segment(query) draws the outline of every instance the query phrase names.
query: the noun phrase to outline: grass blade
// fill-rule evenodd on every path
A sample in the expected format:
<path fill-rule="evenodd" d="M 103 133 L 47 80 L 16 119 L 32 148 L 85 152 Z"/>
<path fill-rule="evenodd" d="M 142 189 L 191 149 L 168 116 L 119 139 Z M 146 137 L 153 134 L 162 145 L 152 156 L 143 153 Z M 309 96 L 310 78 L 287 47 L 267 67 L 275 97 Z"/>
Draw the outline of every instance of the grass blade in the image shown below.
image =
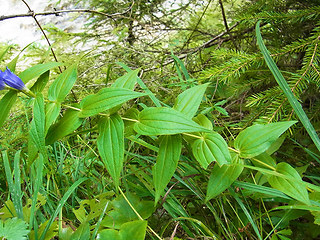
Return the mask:
<path fill-rule="evenodd" d="M 256 31 L 257 43 L 269 68 L 276 80 L 282 90 L 286 96 L 290 104 L 293 108 L 298 117 L 310 136 L 318 150 L 320 151 L 320 140 L 314 128 L 310 122 L 308 118 L 301 105 L 295 97 L 288 84 L 281 73 L 277 66 L 271 57 L 266 47 L 263 42 L 260 30 L 260 20 L 256 25 Z"/>
<path fill-rule="evenodd" d="M 40 238 L 40 240 L 44 240 L 45 238 L 45 236 L 48 231 L 54 220 L 57 216 L 61 210 L 63 206 L 66 202 L 67 200 L 73 192 L 80 184 L 86 180 L 88 179 L 86 178 L 82 178 L 78 180 L 68 189 L 68 190 L 64 195 L 60 201 L 54 213 L 51 217 L 42 234 Z"/>

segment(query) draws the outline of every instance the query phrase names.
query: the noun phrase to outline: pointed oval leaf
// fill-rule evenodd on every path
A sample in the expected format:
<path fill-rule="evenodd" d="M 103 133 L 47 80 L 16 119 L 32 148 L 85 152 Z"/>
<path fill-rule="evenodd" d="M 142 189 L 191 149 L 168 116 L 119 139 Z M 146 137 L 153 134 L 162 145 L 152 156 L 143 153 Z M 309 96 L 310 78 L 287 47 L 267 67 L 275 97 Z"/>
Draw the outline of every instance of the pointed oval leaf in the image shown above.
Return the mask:
<path fill-rule="evenodd" d="M 225 165 L 221 166 L 221 167 L 216 164 L 213 168 L 208 184 L 206 196 L 206 201 L 208 201 L 213 198 L 215 197 L 227 189 L 240 175 L 243 169 L 243 166 L 239 164 L 229 165 Z"/>
<path fill-rule="evenodd" d="M 220 134 L 213 132 L 209 133 L 207 133 L 203 134 L 201 139 L 198 139 L 192 143 L 192 151 L 196 159 L 200 164 L 202 167 L 206 169 L 211 162 L 215 161 L 221 166 L 225 164 L 231 163 L 231 157 L 228 149 L 228 145 Z"/>
<path fill-rule="evenodd" d="M 152 170 L 155 190 L 155 202 L 157 203 L 165 188 L 169 182 L 175 171 L 177 167 L 181 151 L 182 145 L 182 139 L 180 135 L 166 135 L 161 137 L 160 145 L 156 162 Z"/>
<path fill-rule="evenodd" d="M 66 136 L 74 131 L 82 124 L 83 121 L 84 120 L 78 117 L 79 113 L 80 112 L 72 109 L 68 109 L 65 113 L 63 117 L 55 124 L 50 127 L 46 136 L 46 145 L 47 145 L 51 144 L 60 139 Z"/>
<path fill-rule="evenodd" d="M 19 74 L 20 79 L 25 83 L 41 75 L 51 69 L 59 66 L 63 65 L 62 63 L 52 62 L 48 62 L 50 63 L 39 64 L 29 68 L 25 70 Z"/>
<path fill-rule="evenodd" d="M 44 99 L 41 93 L 37 93 L 34 104 L 33 115 L 33 119 L 31 123 L 30 134 L 31 138 L 36 146 L 39 152 L 42 153 L 43 157 L 46 158 L 47 152 L 46 154 L 45 141 L 45 116 L 44 103 Z"/>
<path fill-rule="evenodd" d="M 77 64 L 74 64 L 68 68 L 58 76 L 55 80 L 51 85 L 48 92 L 48 100 L 56 102 L 61 103 L 65 98 L 71 90 L 77 78 Z"/>
<path fill-rule="evenodd" d="M 202 100 L 204 94 L 208 85 L 209 84 L 204 84 L 202 85 L 196 86 L 189 89 L 179 94 L 176 100 L 173 108 L 178 111 L 182 112 L 184 114 L 189 118 L 192 118 L 196 113 L 199 107 Z"/>
<path fill-rule="evenodd" d="M 61 108 L 61 104 L 56 102 L 50 102 L 45 105 L 45 111 L 46 121 L 45 128 L 45 132 L 47 132 L 47 131 L 50 127 L 56 120 L 59 115 Z"/>
<path fill-rule="evenodd" d="M 288 121 L 286 122 L 282 122 L 272 123 L 265 125 L 257 124 L 247 128 L 241 132 L 237 137 L 234 143 L 235 148 L 240 152 L 240 157 L 245 158 L 251 158 L 261 154 L 267 150 L 272 144 L 272 143 L 276 141 L 279 136 L 283 133 L 292 125 L 297 121 Z"/>
<path fill-rule="evenodd" d="M 278 164 L 276 168 L 276 172 L 286 176 L 290 178 L 284 178 L 280 176 L 271 175 L 268 179 L 268 181 L 272 187 L 276 189 L 281 191 L 291 197 L 297 200 L 309 205 L 310 203 L 308 192 L 306 186 L 303 182 L 298 172 L 291 166 L 288 163 L 282 162 Z"/>
<path fill-rule="evenodd" d="M 138 133 L 142 135 L 170 135 L 182 133 L 193 132 L 209 132 L 209 130 L 199 125 L 187 117 L 182 113 L 175 110 L 171 108 L 161 107 L 151 107 L 145 109 L 139 113 L 139 117 L 138 122 L 136 122 L 134 126 L 134 130 Z"/>
<path fill-rule="evenodd" d="M 137 82 L 137 75 L 139 71 L 139 69 L 137 69 L 132 71 L 131 71 L 126 74 L 125 75 L 118 78 L 112 85 L 112 87 L 117 88 L 123 88 L 133 90 L 135 85 Z"/>
<path fill-rule="evenodd" d="M 197 116 L 193 118 L 193 122 L 194 121 L 200 125 L 210 130 L 213 130 L 213 126 L 211 121 L 204 115 L 202 114 L 198 114 Z"/>
<path fill-rule="evenodd" d="M 140 97 L 145 95 L 145 94 L 122 88 L 105 88 L 101 90 L 96 94 L 90 95 L 86 97 L 82 100 L 80 104 L 81 110 L 79 117 L 89 117 L 110 109 L 114 107 L 122 104 L 132 99 Z"/>
<path fill-rule="evenodd" d="M 97 139 L 97 144 L 100 155 L 106 167 L 114 182 L 116 187 L 120 186 L 119 185 L 120 175 L 122 169 L 124 158 L 124 126 L 123 122 L 121 118 L 118 114 L 114 114 L 109 117 L 101 119 L 98 125 L 99 131 L 99 136 Z"/>

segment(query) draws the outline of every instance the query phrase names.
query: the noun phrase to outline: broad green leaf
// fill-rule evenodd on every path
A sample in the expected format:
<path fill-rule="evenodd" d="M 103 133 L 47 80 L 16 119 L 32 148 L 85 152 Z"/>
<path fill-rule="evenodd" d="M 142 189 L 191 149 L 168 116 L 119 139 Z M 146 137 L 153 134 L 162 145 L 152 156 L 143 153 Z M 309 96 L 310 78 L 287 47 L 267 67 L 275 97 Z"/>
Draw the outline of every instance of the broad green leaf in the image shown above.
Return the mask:
<path fill-rule="evenodd" d="M 63 117 L 56 123 L 50 127 L 46 136 L 46 145 L 47 145 L 51 144 L 76 130 L 82 124 L 83 120 L 78 117 L 79 113 L 79 111 L 71 109 L 68 109 L 65 113 Z"/>
<path fill-rule="evenodd" d="M 175 110 L 171 108 L 161 107 L 151 107 L 145 109 L 139 113 L 139 117 L 138 122 L 136 122 L 134 126 L 134 130 L 138 133 L 142 135 L 170 135 L 182 133 L 195 132 L 208 132 L 209 130 L 199 125 L 187 117 L 182 113 Z"/>
<path fill-rule="evenodd" d="M 10 218 L 3 222 L 2 221 L 0 218 L 0 237 L 1 239 L 14 240 L 23 240 L 28 239 L 26 235 L 30 232 L 29 231 L 27 228 L 27 224 L 23 220 L 16 218 Z"/>
<path fill-rule="evenodd" d="M 40 153 L 42 153 L 45 159 L 47 155 L 45 145 L 45 116 L 44 103 L 44 99 L 41 93 L 37 93 L 34 104 L 33 113 L 33 119 L 31 123 L 30 134 L 31 137 L 33 142 L 36 146 L 38 149 Z"/>
<path fill-rule="evenodd" d="M 52 62 L 48 62 L 50 63 L 39 64 L 29 68 L 20 73 L 19 76 L 24 83 L 26 83 L 31 80 L 41 75 L 51 69 L 59 66 L 63 65 L 62 63 Z"/>
<path fill-rule="evenodd" d="M 307 189 L 305 184 L 303 183 L 301 178 L 298 172 L 292 167 L 287 163 L 283 162 L 282 162 L 278 164 L 276 168 L 276 172 L 295 179 L 287 179 L 280 176 L 274 176 L 276 175 L 269 176 L 268 181 L 272 187 L 281 191 L 291 197 L 308 205 L 310 205 L 310 202 Z"/>
<path fill-rule="evenodd" d="M 231 163 L 231 157 L 229 152 L 227 143 L 225 141 L 220 134 L 213 132 L 209 132 L 211 133 L 206 133 L 202 134 L 201 138 L 194 141 L 191 146 L 192 146 L 192 150 L 193 154 L 202 167 L 206 169 L 210 163 L 215 161 L 221 166 L 225 164 Z"/>
<path fill-rule="evenodd" d="M 125 223 L 121 225 L 120 231 L 119 231 L 112 229 L 107 229 L 103 230 L 99 233 L 98 234 L 96 239 L 107 240 L 144 240 L 145 238 L 147 227 L 147 221 L 141 220 L 135 220 L 137 221 L 133 221 Z"/>
<path fill-rule="evenodd" d="M 196 113 L 199 107 L 202 100 L 204 94 L 208 85 L 209 84 L 204 84 L 202 85 L 196 86 L 189 89 L 185 91 L 178 95 L 178 96 L 173 107 L 176 110 L 181 112 L 187 116 L 188 118 L 192 118 Z"/>
<path fill-rule="evenodd" d="M 225 165 L 221 166 L 221 167 L 216 164 L 215 165 L 211 173 L 207 188 L 206 199 L 206 201 L 208 201 L 221 193 L 225 190 L 238 178 L 241 173 L 243 169 L 243 166 L 239 164 Z"/>
<path fill-rule="evenodd" d="M 139 69 L 137 69 L 132 71 L 131 71 L 117 79 L 116 80 L 111 86 L 111 87 L 118 88 L 123 88 L 131 90 L 133 90 L 135 85 L 137 82 L 137 75 L 139 71 Z"/>
<path fill-rule="evenodd" d="M 101 90 L 96 94 L 90 95 L 86 97 L 82 100 L 80 104 L 81 110 L 79 117 L 83 118 L 93 116 L 97 114 L 122 104 L 132 99 L 140 97 L 145 95 L 145 94 L 122 88 L 105 88 Z"/>
<path fill-rule="evenodd" d="M 72 235 L 70 239 L 71 240 L 86 240 L 90 239 L 90 232 L 89 223 L 87 222 L 83 223 L 78 227 L 78 228 Z"/>
<path fill-rule="evenodd" d="M 271 169 L 276 167 L 276 163 L 275 159 L 273 159 L 270 155 L 265 152 L 263 152 L 263 153 L 257 156 L 256 156 L 251 160 L 254 165 L 258 167 L 270 169 L 271 167 Z"/>
<path fill-rule="evenodd" d="M 108 213 L 101 223 L 101 226 L 105 228 L 111 228 L 120 229 L 122 224 L 132 221 L 139 220 L 137 215 L 132 209 L 128 203 L 122 195 L 114 199 L 111 204 L 114 209 L 108 212 Z M 125 195 L 130 203 L 143 219 L 149 218 L 155 210 L 153 201 L 149 201 L 141 200 L 134 194 L 129 193 Z"/>
<path fill-rule="evenodd" d="M 50 86 L 48 93 L 48 99 L 51 101 L 61 103 L 65 98 L 68 94 L 72 88 L 77 78 L 77 64 L 73 64 L 60 74 Z"/>
<path fill-rule="evenodd" d="M 180 135 L 166 135 L 161 137 L 161 140 L 157 158 L 156 163 L 152 169 L 152 173 L 154 182 L 155 192 L 155 203 L 157 203 L 165 188 L 169 182 L 175 171 L 177 167 L 179 158 L 181 153 L 182 143 L 182 139 Z"/>
<path fill-rule="evenodd" d="M 14 104 L 17 98 L 17 92 L 13 90 L 10 90 L 9 92 L 4 95 L 0 101 L 0 110 L 1 108 L 0 115 L 0 127 L 2 126 L 8 116 L 10 112 L 10 110 Z"/>
<path fill-rule="evenodd" d="M 30 90 L 34 93 L 41 92 L 42 92 L 49 80 L 50 71 L 49 70 L 44 73 L 40 75 L 40 76 L 31 88 Z"/>
<path fill-rule="evenodd" d="M 197 116 L 192 119 L 194 121 L 200 125 L 210 130 L 213 130 L 213 126 L 211 121 L 204 115 L 202 114 L 198 114 Z"/>
<path fill-rule="evenodd" d="M 297 121 L 288 121 L 286 122 L 282 122 L 272 123 L 265 125 L 257 124 L 250 127 L 240 132 L 236 139 L 234 143 L 235 148 L 240 152 L 240 157 L 245 158 L 251 158 L 261 154 L 267 150 L 272 144 L 272 143 L 276 141 L 281 134 L 285 132 L 288 128 Z"/>
<path fill-rule="evenodd" d="M 50 102 L 45 105 L 45 115 L 46 119 L 45 124 L 45 132 L 47 132 L 50 127 L 56 120 L 59 115 L 61 107 L 61 104 L 57 102 Z"/>
<path fill-rule="evenodd" d="M 114 114 L 109 117 L 101 119 L 98 125 L 99 131 L 99 135 L 97 139 L 97 144 L 100 156 L 104 163 L 115 184 L 116 188 L 119 186 L 120 178 L 120 174 L 123 166 L 124 156 L 124 126 L 123 122 L 121 118 L 118 114 Z"/>

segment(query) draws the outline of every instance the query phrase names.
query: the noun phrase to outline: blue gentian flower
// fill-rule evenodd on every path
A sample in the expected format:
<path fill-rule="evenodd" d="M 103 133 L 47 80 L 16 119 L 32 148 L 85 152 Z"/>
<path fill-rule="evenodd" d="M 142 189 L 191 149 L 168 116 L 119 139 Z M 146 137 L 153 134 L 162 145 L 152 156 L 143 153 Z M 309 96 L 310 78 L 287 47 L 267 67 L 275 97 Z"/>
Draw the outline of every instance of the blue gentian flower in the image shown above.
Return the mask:
<path fill-rule="evenodd" d="M 21 91 L 26 89 L 26 87 L 25 85 L 20 78 L 10 71 L 8 67 L 7 67 L 5 71 L 3 73 L 0 69 L 0 91 L 1 89 L 1 82 L 3 82 L 8 86 L 10 87 Z"/>

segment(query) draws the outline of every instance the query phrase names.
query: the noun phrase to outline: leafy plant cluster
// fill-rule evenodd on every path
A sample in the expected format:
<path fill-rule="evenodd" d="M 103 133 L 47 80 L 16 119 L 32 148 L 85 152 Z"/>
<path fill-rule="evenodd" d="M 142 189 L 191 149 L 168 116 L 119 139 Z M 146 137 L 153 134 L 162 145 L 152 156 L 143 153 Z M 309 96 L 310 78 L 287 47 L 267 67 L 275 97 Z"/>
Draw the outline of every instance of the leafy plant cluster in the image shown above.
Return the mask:
<path fill-rule="evenodd" d="M 104 47 L 108 45 L 99 30 L 111 20 L 100 15 L 92 15 L 88 24 L 93 30 L 76 36 L 63 31 L 53 32 L 53 28 L 47 27 L 51 37 L 66 36 L 52 47 L 64 61 L 48 61 L 46 57 L 22 71 L 16 69 L 21 54 L 12 57 L 12 46 L 4 46 L 0 53 L 0 60 L 9 72 L 0 72 L 0 84 L 2 95 L 0 102 L 1 149 L 0 184 L 2 204 L 0 210 L 0 236 L 4 239 L 106 239 L 124 240 L 157 239 L 316 239 L 320 233 L 320 192 L 318 171 L 320 142 L 317 132 L 318 116 L 315 97 L 318 87 L 318 14 L 312 12 L 318 9 L 316 2 L 284 1 L 276 4 L 272 1 L 234 1 L 214 5 L 208 0 L 200 4 L 195 1 L 181 2 L 178 8 L 165 11 L 166 1 L 119 2 L 118 1 L 90 1 L 91 7 L 97 7 L 97 12 L 110 13 L 116 8 L 120 13 L 113 23 L 127 28 L 117 33 L 118 39 L 107 57 Z M 151 38 L 138 35 L 150 24 L 158 34 L 161 28 L 179 28 L 178 35 L 168 35 L 153 45 L 154 55 L 141 51 Z M 60 49 L 66 41 L 84 42 L 99 38 L 91 53 L 81 51 L 67 59 Z M 234 17 L 232 32 L 226 22 L 220 19 L 220 25 L 211 23 L 219 15 L 209 12 L 217 7 L 228 7 L 227 13 Z M 221 48 L 216 50 L 214 40 L 201 44 L 210 35 L 205 27 L 227 28 L 219 38 Z M 183 36 L 183 41 L 170 45 L 171 52 L 161 50 L 165 40 Z M 290 26 L 303 24 L 307 27 L 290 33 Z M 191 21 L 182 26 L 189 10 L 194 14 Z M 144 67 L 149 68 L 151 63 L 157 66 L 143 75 Z M 315 170 L 310 171 L 305 159 L 309 159 Z M 278 32 L 283 32 L 283 40 L 279 40 Z M 213 24 L 204 25 L 203 20 Z M 120 58 L 121 62 L 111 61 Z"/>

